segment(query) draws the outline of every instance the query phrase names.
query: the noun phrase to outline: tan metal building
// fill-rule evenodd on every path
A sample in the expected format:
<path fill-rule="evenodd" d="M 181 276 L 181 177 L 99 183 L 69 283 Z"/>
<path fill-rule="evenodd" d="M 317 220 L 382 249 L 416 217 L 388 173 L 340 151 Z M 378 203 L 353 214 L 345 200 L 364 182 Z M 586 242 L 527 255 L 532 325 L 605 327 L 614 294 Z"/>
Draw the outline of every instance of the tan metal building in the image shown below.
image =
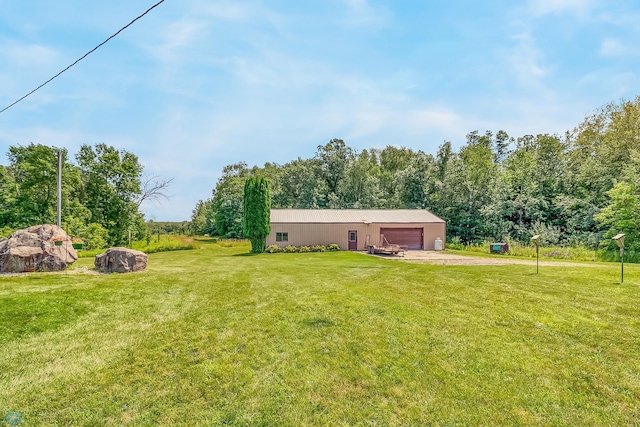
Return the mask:
<path fill-rule="evenodd" d="M 338 244 L 342 250 L 367 250 L 369 245 L 379 245 L 381 233 L 390 244 L 397 244 L 413 249 L 433 250 L 437 237 L 446 242 L 446 222 L 427 210 L 419 209 L 385 210 L 337 209 L 271 209 L 271 232 L 266 239 L 266 245 L 277 245 L 283 247 L 288 245 L 299 246 Z"/>

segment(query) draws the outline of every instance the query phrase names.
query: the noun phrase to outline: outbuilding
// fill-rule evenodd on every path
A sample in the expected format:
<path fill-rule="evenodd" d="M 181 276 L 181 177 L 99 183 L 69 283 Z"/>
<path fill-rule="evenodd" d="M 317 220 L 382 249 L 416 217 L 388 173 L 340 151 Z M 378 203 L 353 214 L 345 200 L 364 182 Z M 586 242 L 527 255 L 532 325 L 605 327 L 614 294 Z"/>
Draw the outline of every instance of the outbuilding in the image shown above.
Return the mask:
<path fill-rule="evenodd" d="M 342 250 L 366 250 L 371 245 L 379 245 L 385 238 L 387 243 L 400 245 L 413 250 L 434 250 L 436 239 L 440 238 L 442 242 L 446 241 L 446 222 L 426 209 L 380 209 L 374 210 L 352 209 L 271 209 L 271 231 L 266 240 L 266 245 L 277 245 L 283 247 L 288 245 L 303 246 L 338 244 Z"/>

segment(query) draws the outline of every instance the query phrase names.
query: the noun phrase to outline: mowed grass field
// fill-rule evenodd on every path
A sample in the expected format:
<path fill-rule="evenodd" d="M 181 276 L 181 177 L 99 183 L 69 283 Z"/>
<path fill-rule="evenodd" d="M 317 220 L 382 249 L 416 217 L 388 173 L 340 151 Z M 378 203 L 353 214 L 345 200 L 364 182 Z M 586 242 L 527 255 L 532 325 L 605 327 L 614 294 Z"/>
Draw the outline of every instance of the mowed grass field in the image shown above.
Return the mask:
<path fill-rule="evenodd" d="M 625 284 L 619 284 L 620 265 L 612 264 L 586 268 L 560 266 L 542 268 L 537 276 L 534 266 L 430 266 L 377 258 L 356 252 L 248 255 L 248 244 L 207 243 L 199 250 L 150 254 L 148 271 L 128 275 L 40 274 L 0 278 L 0 421 L 18 411 L 23 425 L 188 425 L 308 426 L 325 425 L 566 425 L 619 426 L 640 424 L 640 268 L 626 264 Z M 79 265 L 90 265 L 91 259 L 82 260 Z"/>

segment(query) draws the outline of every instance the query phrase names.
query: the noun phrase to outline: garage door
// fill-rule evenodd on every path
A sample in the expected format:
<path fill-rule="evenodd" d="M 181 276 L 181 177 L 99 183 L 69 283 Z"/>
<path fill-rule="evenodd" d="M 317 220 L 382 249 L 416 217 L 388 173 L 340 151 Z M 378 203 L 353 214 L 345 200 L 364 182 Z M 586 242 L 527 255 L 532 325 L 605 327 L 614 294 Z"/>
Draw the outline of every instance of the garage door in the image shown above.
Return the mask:
<path fill-rule="evenodd" d="M 424 249 L 423 242 L 423 228 L 381 228 L 380 232 L 390 244 L 396 244 L 406 246 L 410 249 L 416 250 L 420 250 Z"/>

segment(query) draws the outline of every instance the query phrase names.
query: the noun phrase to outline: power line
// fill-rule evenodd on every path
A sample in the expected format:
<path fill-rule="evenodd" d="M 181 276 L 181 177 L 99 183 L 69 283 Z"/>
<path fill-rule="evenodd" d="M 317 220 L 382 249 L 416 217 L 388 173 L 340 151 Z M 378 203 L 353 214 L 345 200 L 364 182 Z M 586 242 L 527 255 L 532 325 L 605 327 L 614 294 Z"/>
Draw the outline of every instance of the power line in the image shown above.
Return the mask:
<path fill-rule="evenodd" d="M 124 30 L 130 26 L 135 22 L 144 16 L 166 0 L 161 0 L 155 4 L 148 9 L 112 35 L 78 59 L 58 73 L 34 89 L 11 104 L 1 110 L 0 109 L 0 113 L 2 113 L 23 100 L 55 79 L 92 53 L 105 44 Z"/>

